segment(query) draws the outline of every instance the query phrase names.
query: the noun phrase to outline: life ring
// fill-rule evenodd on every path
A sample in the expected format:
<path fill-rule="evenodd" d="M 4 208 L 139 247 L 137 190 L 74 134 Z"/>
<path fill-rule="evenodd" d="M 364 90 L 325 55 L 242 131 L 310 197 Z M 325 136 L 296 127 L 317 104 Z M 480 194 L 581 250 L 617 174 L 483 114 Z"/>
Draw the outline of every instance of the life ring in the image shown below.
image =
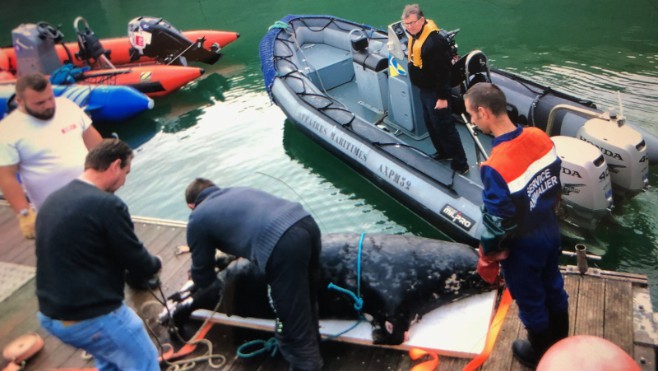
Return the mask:
<path fill-rule="evenodd" d="M 17 364 L 27 360 L 40 351 L 44 345 L 43 339 L 36 332 L 32 332 L 20 336 L 7 345 L 3 350 L 3 356 L 5 360 Z"/>

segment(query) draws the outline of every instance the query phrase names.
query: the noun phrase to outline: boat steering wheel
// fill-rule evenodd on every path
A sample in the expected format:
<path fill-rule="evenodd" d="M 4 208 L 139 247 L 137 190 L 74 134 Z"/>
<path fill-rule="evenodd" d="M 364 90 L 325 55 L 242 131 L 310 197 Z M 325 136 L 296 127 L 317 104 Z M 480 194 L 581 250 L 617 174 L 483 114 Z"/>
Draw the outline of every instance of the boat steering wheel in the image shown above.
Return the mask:
<path fill-rule="evenodd" d="M 37 22 L 37 31 L 40 38 L 44 40 L 49 39 L 53 40 L 56 42 L 60 42 L 64 36 L 62 32 L 57 28 L 46 22 Z"/>

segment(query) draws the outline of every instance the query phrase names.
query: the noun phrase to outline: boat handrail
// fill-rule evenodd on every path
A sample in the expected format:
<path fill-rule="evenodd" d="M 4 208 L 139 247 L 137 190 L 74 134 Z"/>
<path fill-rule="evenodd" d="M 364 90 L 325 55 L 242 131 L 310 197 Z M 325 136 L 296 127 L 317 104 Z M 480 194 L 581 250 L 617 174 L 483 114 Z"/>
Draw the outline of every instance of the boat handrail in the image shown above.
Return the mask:
<path fill-rule="evenodd" d="M 462 112 L 461 116 L 474 142 L 475 148 L 476 146 L 476 150 L 477 164 L 481 163 L 480 156 L 482 156 L 486 161 L 489 157 L 486 151 L 482 145 L 478 137 L 478 134 L 475 132 L 473 124 L 469 122 L 465 115 Z"/>
<path fill-rule="evenodd" d="M 589 116 L 593 118 L 600 118 L 606 120 L 610 120 L 609 116 L 606 112 L 602 113 L 596 112 L 567 104 L 559 104 L 554 106 L 549 113 L 547 121 L 546 132 L 550 137 L 554 134 L 552 132 L 553 128 L 555 119 L 557 114 L 560 110 L 564 110 L 571 111 L 584 114 Z"/>

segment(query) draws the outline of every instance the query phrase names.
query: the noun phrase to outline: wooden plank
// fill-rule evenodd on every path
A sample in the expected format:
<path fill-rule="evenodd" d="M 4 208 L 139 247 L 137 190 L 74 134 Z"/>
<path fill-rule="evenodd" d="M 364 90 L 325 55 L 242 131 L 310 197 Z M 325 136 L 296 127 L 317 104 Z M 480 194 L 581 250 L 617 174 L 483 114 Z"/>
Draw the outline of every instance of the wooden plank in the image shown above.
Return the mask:
<path fill-rule="evenodd" d="M 516 302 L 512 302 L 510 306 L 501 328 L 495 344 L 489 357 L 482 366 L 482 370 L 489 370 L 493 371 L 502 370 L 508 370 L 514 362 L 511 350 L 511 345 L 515 339 L 525 338 L 525 332 L 518 317 L 518 307 Z"/>
<path fill-rule="evenodd" d="M 618 280 L 606 280 L 605 292 L 604 325 L 603 337 L 611 341 L 617 345 L 629 355 L 633 356 L 633 324 L 632 283 Z"/>
<path fill-rule="evenodd" d="M 425 314 L 421 320 L 409 329 L 409 340 L 399 345 L 386 347 L 402 350 L 406 350 L 415 347 L 431 350 L 443 355 L 472 358 L 481 352 L 484 347 L 488 326 L 497 294 L 493 291 L 460 300 L 443 306 Z M 356 321 L 328 319 L 320 319 L 320 331 L 323 337 L 327 337 L 340 341 L 363 345 L 373 345 L 371 336 L 372 328 L 369 322 L 362 322 L 348 332 L 336 338 L 333 334 L 338 334 L 354 325 Z M 237 326 L 267 331 L 273 330 L 274 326 L 273 320 L 269 320 L 226 315 L 205 310 L 198 310 L 193 313 L 193 318 L 202 319 L 210 318 L 215 323 L 229 324 Z M 457 338 L 454 334 L 460 334 Z"/>
<path fill-rule="evenodd" d="M 569 335 L 571 336 L 575 334 L 575 328 L 578 304 L 579 290 L 582 279 L 580 276 L 568 275 L 564 275 L 564 286 L 565 290 L 569 296 L 569 319 L 570 323 L 569 330 Z"/>
<path fill-rule="evenodd" d="M 584 335 L 603 336 L 603 320 L 605 289 L 604 280 L 595 278 L 583 277 L 581 279 L 578 298 L 578 306 L 576 312 L 576 320 L 574 328 L 575 334 Z"/>

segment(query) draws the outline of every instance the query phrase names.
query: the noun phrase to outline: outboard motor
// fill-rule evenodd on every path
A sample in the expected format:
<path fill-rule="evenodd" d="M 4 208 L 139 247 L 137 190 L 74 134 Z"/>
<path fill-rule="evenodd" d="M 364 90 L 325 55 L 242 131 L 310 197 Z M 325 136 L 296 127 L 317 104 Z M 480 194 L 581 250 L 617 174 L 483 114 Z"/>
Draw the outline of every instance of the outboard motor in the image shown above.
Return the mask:
<path fill-rule="evenodd" d="M 562 161 L 560 179 L 562 186 L 562 198 L 559 212 L 561 219 L 578 227 L 591 231 L 595 229 L 601 219 L 610 213 L 613 207 L 613 195 L 608 166 L 602 154 L 595 146 L 575 138 L 564 136 L 555 136 L 551 138 L 556 147 L 557 154 Z"/>
<path fill-rule="evenodd" d="M 649 163 L 646 144 L 641 134 L 628 125 L 624 125 L 623 120 L 612 116 L 611 119 L 593 118 L 587 121 L 577 132 L 577 138 L 596 146 L 604 156 L 608 165 L 615 198 L 619 202 L 625 198 L 631 198 L 648 187 L 648 181 Z"/>
<path fill-rule="evenodd" d="M 206 38 L 201 38 L 193 42 L 186 37 L 169 23 L 161 18 L 149 17 L 142 16 L 135 18 L 128 23 L 128 34 L 131 45 L 130 54 L 131 61 L 137 61 L 143 56 L 151 57 L 161 63 L 166 64 L 187 65 L 189 61 L 197 61 L 209 64 L 214 64 L 221 58 L 220 46 L 216 44 L 212 44 L 209 51 L 203 47 Z"/>
<path fill-rule="evenodd" d="M 61 42 L 63 36 L 62 32 L 58 29 L 45 22 L 40 22 L 36 24 L 21 24 L 12 31 L 12 40 L 16 55 L 17 65 L 17 77 L 38 72 L 49 75 L 54 71 L 61 67 L 62 64 L 55 49 L 55 43 Z"/>

